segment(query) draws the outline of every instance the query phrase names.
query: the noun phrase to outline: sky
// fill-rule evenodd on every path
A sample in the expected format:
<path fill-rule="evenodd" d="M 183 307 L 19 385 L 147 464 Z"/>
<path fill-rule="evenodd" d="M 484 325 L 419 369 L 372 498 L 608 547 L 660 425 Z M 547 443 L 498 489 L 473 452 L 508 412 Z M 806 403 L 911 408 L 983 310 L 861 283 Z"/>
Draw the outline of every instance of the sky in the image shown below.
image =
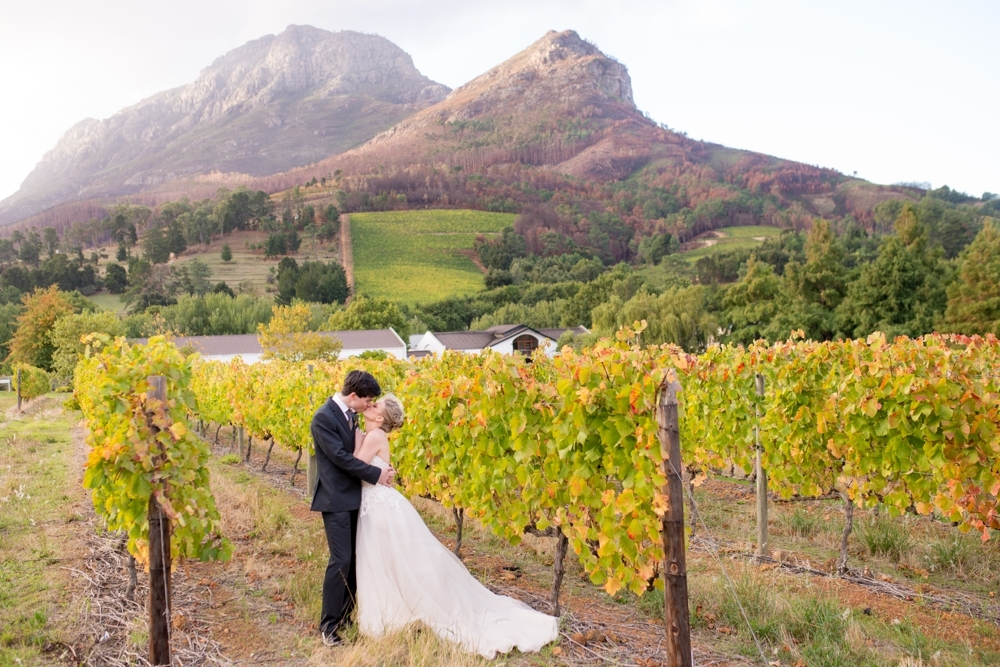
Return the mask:
<path fill-rule="evenodd" d="M 164 3 L 145 0 L 52 0 L 42 3 L 0 0 L 0 91 L 0 198 L 10 195 L 66 130 L 84 118 L 106 118 L 152 94 L 193 81 L 214 59 L 252 39 L 282 31 L 288 24 L 306 24 L 333 31 L 353 30 L 382 35 L 407 51 L 422 74 L 454 88 L 493 67 L 550 31 L 572 29 L 629 68 L 636 105 L 654 120 L 695 138 L 834 169 L 878 183 L 917 182 L 944 185 L 975 195 L 1000 190 L 1000 2 L 993 0 L 922 1 L 918 0 L 841 0 L 837 2 L 786 0 L 173 0 Z"/>

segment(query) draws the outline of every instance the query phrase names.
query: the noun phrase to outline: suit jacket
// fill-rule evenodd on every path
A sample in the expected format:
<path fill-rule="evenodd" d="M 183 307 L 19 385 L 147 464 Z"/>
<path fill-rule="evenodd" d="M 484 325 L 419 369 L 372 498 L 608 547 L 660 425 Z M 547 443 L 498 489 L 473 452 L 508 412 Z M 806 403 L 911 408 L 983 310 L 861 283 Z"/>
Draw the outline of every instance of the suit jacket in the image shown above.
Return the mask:
<path fill-rule="evenodd" d="M 311 431 L 315 446 L 318 479 L 311 506 L 311 511 L 330 512 L 341 512 L 359 509 L 361 498 L 361 480 L 376 484 L 382 472 L 380 468 L 366 463 L 354 457 L 354 434 L 347 417 L 331 397 L 315 414 L 311 423 Z"/>

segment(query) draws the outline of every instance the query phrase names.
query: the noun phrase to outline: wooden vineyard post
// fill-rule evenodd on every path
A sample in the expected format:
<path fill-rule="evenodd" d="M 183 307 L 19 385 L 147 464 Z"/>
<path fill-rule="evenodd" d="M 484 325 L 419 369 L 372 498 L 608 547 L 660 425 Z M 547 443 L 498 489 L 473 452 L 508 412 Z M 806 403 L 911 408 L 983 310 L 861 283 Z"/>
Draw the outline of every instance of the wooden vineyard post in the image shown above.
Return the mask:
<path fill-rule="evenodd" d="M 315 453 L 315 451 L 309 455 L 307 463 L 307 498 L 311 499 L 314 493 L 318 480 L 318 470 Z M 307 364 L 307 372 L 311 382 L 313 372 L 313 364 Z"/>
<path fill-rule="evenodd" d="M 755 426 L 755 434 L 756 454 L 755 461 L 756 483 L 757 518 L 757 557 L 761 558 L 769 556 L 768 533 L 767 478 L 767 474 L 762 465 L 763 452 L 760 440 L 760 429 L 759 425 L 761 415 L 759 403 L 755 408 L 755 412 L 757 419 Z M 765 388 L 763 375 L 759 373 L 755 374 L 756 393 L 759 398 L 763 398 Z"/>
<path fill-rule="evenodd" d="M 663 570 L 665 603 L 664 612 L 667 646 L 667 667 L 693 667 L 691 644 L 686 571 L 683 485 L 680 446 L 678 408 L 676 393 L 680 388 L 680 383 L 670 377 L 661 388 L 658 410 L 659 437 L 664 458 L 664 472 L 666 479 L 665 495 L 668 505 L 662 519 L 662 535 L 664 551 L 664 565 Z"/>
<path fill-rule="evenodd" d="M 165 516 L 155 495 L 151 494 L 148 508 L 149 536 L 149 662 L 153 665 L 171 665 L 169 635 L 170 607 L 170 570 L 171 566 L 170 543 L 171 527 L 169 517 Z M 148 398 L 166 401 L 166 379 L 162 376 L 151 376 L 149 380 L 151 387 Z M 158 465 L 165 458 L 162 451 L 154 459 Z"/>
<path fill-rule="evenodd" d="M 17 395 L 17 410 L 20 411 L 22 403 L 22 393 L 21 389 L 22 385 L 22 369 L 18 368 L 16 373 Z"/>

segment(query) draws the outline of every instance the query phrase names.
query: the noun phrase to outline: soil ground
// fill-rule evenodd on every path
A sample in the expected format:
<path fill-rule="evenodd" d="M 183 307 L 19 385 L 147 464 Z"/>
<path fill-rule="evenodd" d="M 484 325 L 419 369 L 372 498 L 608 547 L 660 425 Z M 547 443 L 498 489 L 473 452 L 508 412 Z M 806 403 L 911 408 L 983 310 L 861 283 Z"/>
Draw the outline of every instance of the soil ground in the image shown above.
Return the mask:
<path fill-rule="evenodd" d="M 839 500 L 771 504 L 772 561 L 759 563 L 751 559 L 755 497 L 745 481 L 716 478 L 695 491 L 700 519 L 689 544 L 688 565 L 695 665 L 782 665 L 790 667 L 849 665 L 1000 665 L 1000 610 L 995 603 L 1000 559 L 995 542 L 980 544 L 945 524 L 920 517 L 877 518 L 857 510 L 848 578 L 825 573 L 837 551 L 842 524 Z M 101 531 L 81 479 L 86 443 L 78 413 L 64 412 L 59 394 L 36 399 L 18 414 L 10 398 L 0 395 L 0 667 L 35 664 L 140 664 L 145 651 L 144 576 L 140 569 L 134 603 L 124 599 L 128 583 L 127 560 L 118 538 Z M 174 571 L 173 641 L 182 664 L 367 665 L 485 665 L 419 628 L 375 642 L 352 635 L 346 648 L 323 647 L 316 632 L 322 574 L 328 556 L 319 516 L 307 510 L 304 469 L 290 485 L 294 454 L 274 448 L 266 472 L 261 471 L 267 447 L 255 441 L 248 462 L 231 445 L 231 430 L 223 427 L 209 467 L 224 530 L 234 544 L 233 559 L 224 563 L 185 563 Z M 493 665 L 665 665 L 661 595 L 608 595 L 586 579 L 570 553 L 562 595 L 562 637 L 537 655 L 503 655 Z M 471 572 L 489 587 L 548 612 L 554 540 L 529 536 L 515 548 L 467 520 L 461 555 Z M 431 530 L 451 548 L 456 533 L 450 511 L 432 501 L 414 499 Z"/>

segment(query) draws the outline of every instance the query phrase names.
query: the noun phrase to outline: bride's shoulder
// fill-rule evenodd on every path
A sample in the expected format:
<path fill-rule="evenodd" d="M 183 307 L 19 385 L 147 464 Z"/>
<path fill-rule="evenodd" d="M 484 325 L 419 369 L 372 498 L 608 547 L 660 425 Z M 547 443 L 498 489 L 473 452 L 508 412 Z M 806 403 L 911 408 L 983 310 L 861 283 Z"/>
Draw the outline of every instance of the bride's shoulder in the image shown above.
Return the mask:
<path fill-rule="evenodd" d="M 366 444 L 368 443 L 379 444 L 388 442 L 387 435 L 381 428 L 374 428 L 366 433 L 365 440 Z"/>

